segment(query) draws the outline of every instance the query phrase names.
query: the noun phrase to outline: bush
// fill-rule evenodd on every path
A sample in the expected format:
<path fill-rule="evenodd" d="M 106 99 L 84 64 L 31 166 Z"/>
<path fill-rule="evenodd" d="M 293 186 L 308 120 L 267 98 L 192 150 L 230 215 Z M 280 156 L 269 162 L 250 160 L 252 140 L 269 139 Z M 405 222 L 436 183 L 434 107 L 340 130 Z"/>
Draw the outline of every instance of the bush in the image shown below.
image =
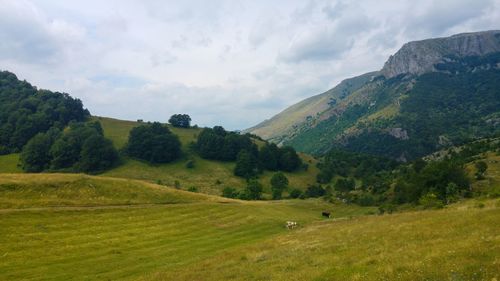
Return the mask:
<path fill-rule="evenodd" d="M 237 198 L 239 194 L 237 190 L 235 188 L 229 187 L 225 187 L 222 192 L 222 196 L 228 198 Z"/>
<path fill-rule="evenodd" d="M 260 200 L 261 198 L 262 193 L 263 189 L 262 185 L 255 179 L 252 179 L 248 181 L 247 184 L 243 197 L 247 199 L 248 200 Z"/>
<path fill-rule="evenodd" d="M 426 194 L 419 199 L 419 204 L 425 208 L 423 209 L 433 209 L 442 208 L 444 205 L 443 201 L 439 200 L 437 196 L 434 193 L 430 192 Z"/>
<path fill-rule="evenodd" d="M 165 163 L 170 162 L 178 158 L 181 153 L 181 144 L 177 136 L 171 133 L 167 127 L 157 122 L 153 122 L 155 123 L 142 125 L 134 128 L 130 131 L 128 142 L 126 149 L 127 153 L 132 157 L 144 160 L 153 163 Z"/>
<path fill-rule="evenodd" d="M 197 187 L 193 186 L 192 186 L 188 188 L 187 191 L 192 192 L 197 192 L 198 191 Z"/>
<path fill-rule="evenodd" d="M 320 186 L 322 185 L 311 185 L 306 189 L 305 196 L 312 198 L 315 198 L 320 197 L 325 195 L 326 191 L 325 189 Z"/>
<path fill-rule="evenodd" d="M 290 196 L 290 198 L 295 198 L 293 199 L 299 198 L 302 194 L 303 196 L 303 192 L 299 189 L 295 188 L 291 190 L 289 194 Z"/>
<path fill-rule="evenodd" d="M 194 168 L 195 164 L 194 165 L 194 160 L 188 160 L 185 165 L 185 166 L 187 169 L 191 169 Z"/>
<path fill-rule="evenodd" d="M 362 193 L 358 198 L 357 203 L 362 206 L 371 206 L 375 205 L 375 201 L 374 196 L 368 193 Z"/>

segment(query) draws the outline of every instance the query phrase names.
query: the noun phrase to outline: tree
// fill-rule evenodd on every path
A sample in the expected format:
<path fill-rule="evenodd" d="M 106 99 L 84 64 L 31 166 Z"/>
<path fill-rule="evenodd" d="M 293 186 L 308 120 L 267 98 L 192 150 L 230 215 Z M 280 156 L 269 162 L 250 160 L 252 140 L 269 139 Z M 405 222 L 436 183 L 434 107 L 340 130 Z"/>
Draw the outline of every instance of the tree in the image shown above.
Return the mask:
<path fill-rule="evenodd" d="M 247 179 L 255 176 L 259 173 L 257 160 L 256 160 L 255 156 L 246 150 L 241 150 L 237 156 L 236 165 L 234 169 L 234 174 L 237 176 L 247 178 Z"/>
<path fill-rule="evenodd" d="M 28 172 L 40 172 L 48 168 L 50 163 L 51 158 L 49 152 L 52 144 L 50 138 L 45 134 L 39 133 L 29 141 L 23 149 L 20 158 L 22 169 Z"/>
<path fill-rule="evenodd" d="M 262 191 L 263 189 L 261 184 L 255 179 L 248 180 L 245 192 L 245 197 L 249 200 L 257 200 L 261 199 Z"/>
<path fill-rule="evenodd" d="M 257 156 L 258 152 L 257 146 L 252 141 L 248 135 L 241 135 L 234 132 L 226 132 L 222 126 L 216 126 L 212 129 L 206 128 L 198 135 L 195 147 L 196 150 L 202 158 L 225 161 L 232 161 L 236 160 L 237 156 L 242 150 L 246 150 L 255 156 Z"/>
<path fill-rule="evenodd" d="M 27 143 L 32 138 L 39 133 L 43 133 L 53 127 L 64 128 L 71 121 L 85 121 L 90 115 L 88 110 L 84 109 L 81 101 L 73 98 L 67 94 L 38 89 L 27 82 L 18 80 L 15 74 L 5 71 L 0 71 L 0 149 L 2 154 L 10 153 L 20 151 Z"/>
<path fill-rule="evenodd" d="M 185 128 L 189 128 L 190 126 L 191 119 L 189 115 L 185 114 L 175 114 L 170 117 L 169 122 L 172 126 L 176 127 Z"/>
<path fill-rule="evenodd" d="M 308 197 L 314 198 L 324 196 L 326 192 L 326 190 L 319 185 L 310 185 L 306 190 L 305 195 Z"/>
<path fill-rule="evenodd" d="M 267 170 L 274 171 L 278 170 L 279 166 L 280 152 L 279 148 L 273 143 L 267 143 L 260 149 L 259 154 L 259 160 L 263 168 Z"/>
<path fill-rule="evenodd" d="M 297 169 L 302 165 L 302 161 L 301 160 L 297 154 L 294 148 L 287 146 L 280 149 L 279 168 L 279 169 L 284 171 L 291 172 Z"/>
<path fill-rule="evenodd" d="M 282 198 L 282 193 L 288 186 L 289 182 L 287 178 L 283 173 L 279 172 L 273 175 L 270 181 L 271 185 L 273 199 L 277 200 Z"/>
<path fill-rule="evenodd" d="M 341 178 L 337 180 L 335 184 L 335 189 L 340 192 L 348 192 L 354 190 L 355 186 L 355 182 L 353 178 L 344 179 Z"/>
<path fill-rule="evenodd" d="M 477 171 L 476 171 L 475 175 L 478 180 L 484 179 L 484 174 L 488 168 L 488 166 L 486 162 L 482 161 L 479 161 L 475 163 L 475 167 Z"/>
<path fill-rule="evenodd" d="M 81 170 L 85 172 L 90 172 L 103 171 L 111 167 L 115 164 L 118 159 L 118 154 L 112 143 L 109 139 L 105 139 L 101 134 L 95 134 L 86 139 L 82 147 L 79 165 Z"/>
<path fill-rule="evenodd" d="M 181 153 L 181 144 L 177 136 L 171 133 L 171 131 L 165 126 L 155 121 L 154 123 L 142 125 L 134 128 L 130 131 L 127 147 L 126 149 L 128 154 L 133 157 L 147 161 L 151 163 L 165 163 L 170 162 L 178 158 Z"/>

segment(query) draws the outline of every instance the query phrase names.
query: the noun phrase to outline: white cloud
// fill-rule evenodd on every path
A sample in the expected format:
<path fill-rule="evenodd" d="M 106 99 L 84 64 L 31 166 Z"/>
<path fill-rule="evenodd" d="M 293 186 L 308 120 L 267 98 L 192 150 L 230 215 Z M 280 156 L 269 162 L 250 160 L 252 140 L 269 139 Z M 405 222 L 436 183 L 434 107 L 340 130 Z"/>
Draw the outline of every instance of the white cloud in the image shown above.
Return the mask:
<path fill-rule="evenodd" d="M 242 129 L 270 117 L 290 105 L 302 99 L 327 90 L 342 79 L 380 68 L 387 57 L 408 41 L 463 32 L 497 28 L 500 21 L 500 0 L 398 1 L 340 1 L 314 0 L 305 2 L 297 0 L 270 1 L 117 1 L 0 0 L 0 69 L 6 69 L 42 88 L 68 92 L 82 99 L 92 113 L 126 119 L 167 120 L 170 114 L 184 112 L 191 114 L 195 123 L 211 126 L 221 124 L 231 129 Z"/>

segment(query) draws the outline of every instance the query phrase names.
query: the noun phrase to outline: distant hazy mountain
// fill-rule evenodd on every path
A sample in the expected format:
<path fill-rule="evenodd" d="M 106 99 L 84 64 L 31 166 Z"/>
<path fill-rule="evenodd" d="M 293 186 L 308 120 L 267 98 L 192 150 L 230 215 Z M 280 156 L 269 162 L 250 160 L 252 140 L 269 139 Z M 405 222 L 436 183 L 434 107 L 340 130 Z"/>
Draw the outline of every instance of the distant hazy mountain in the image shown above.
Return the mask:
<path fill-rule="evenodd" d="M 500 120 L 500 31 L 487 31 L 481 32 L 460 34 L 449 37 L 424 40 L 407 43 L 394 55 L 390 57 L 381 70 L 344 80 L 334 88 L 324 93 L 304 100 L 290 107 L 272 118 L 261 123 L 247 131 L 277 143 L 291 145 L 299 150 L 310 153 L 321 154 L 334 147 L 340 147 L 355 151 L 388 156 L 402 160 L 407 160 L 424 155 L 453 144 L 459 144 L 472 139 L 499 134 Z"/>

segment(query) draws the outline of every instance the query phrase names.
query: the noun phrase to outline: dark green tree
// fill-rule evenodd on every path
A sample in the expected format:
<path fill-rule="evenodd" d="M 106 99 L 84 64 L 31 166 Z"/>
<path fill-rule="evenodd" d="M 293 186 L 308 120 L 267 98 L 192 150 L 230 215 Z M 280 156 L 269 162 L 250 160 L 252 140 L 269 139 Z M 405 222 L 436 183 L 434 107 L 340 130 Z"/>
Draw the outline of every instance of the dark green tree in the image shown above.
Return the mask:
<path fill-rule="evenodd" d="M 311 185 L 306 189 L 305 196 L 313 198 L 324 196 L 326 194 L 326 190 L 320 185 Z"/>
<path fill-rule="evenodd" d="M 189 115 L 185 114 L 175 114 L 170 117 L 169 122 L 172 126 L 176 127 L 185 128 L 189 128 L 190 126 L 191 119 Z"/>
<path fill-rule="evenodd" d="M 177 136 L 171 133 L 167 127 L 157 122 L 143 125 L 133 128 L 130 132 L 127 147 L 126 149 L 128 154 L 132 157 L 144 160 L 153 163 L 165 163 L 170 162 L 178 158 L 181 153 L 181 144 Z"/>
<path fill-rule="evenodd" d="M 85 140 L 82 147 L 79 165 L 80 170 L 86 172 L 94 172 L 103 171 L 110 168 L 117 162 L 118 158 L 118 154 L 112 143 L 109 139 L 104 138 L 101 134 L 94 134 Z"/>
<path fill-rule="evenodd" d="M 282 192 L 288 188 L 288 186 L 289 182 L 287 178 L 283 173 L 279 172 L 273 175 L 270 181 L 271 185 L 273 199 L 278 200 L 282 198 Z"/>
<path fill-rule="evenodd" d="M 249 200 L 260 200 L 262 195 L 263 188 L 261 184 L 255 179 L 250 179 L 249 181 L 248 179 L 247 185 L 245 191 L 246 198 Z"/>
<path fill-rule="evenodd" d="M 234 169 L 234 173 L 236 176 L 243 177 L 248 179 L 249 178 L 255 177 L 259 172 L 257 158 L 256 160 L 255 156 L 246 150 L 241 150 L 243 151 L 240 151 L 237 157 L 236 164 Z"/>
<path fill-rule="evenodd" d="M 272 143 L 267 143 L 260 149 L 259 154 L 259 160 L 263 168 L 267 170 L 274 171 L 279 170 L 280 151 L 276 144 Z"/>
<path fill-rule="evenodd" d="M 487 163 L 483 161 L 479 161 L 475 163 L 476 172 L 475 175 L 478 180 L 484 179 L 484 175 L 488 167 Z"/>
<path fill-rule="evenodd" d="M 354 190 L 355 186 L 355 182 L 354 179 L 350 178 L 344 179 L 345 178 L 340 178 L 336 181 L 335 185 L 335 189 L 340 192 L 348 192 Z"/>
<path fill-rule="evenodd" d="M 21 165 L 22 169 L 28 172 L 40 172 L 49 168 L 51 157 L 49 152 L 52 144 L 50 137 L 43 133 L 39 133 L 29 141 L 23 149 L 20 158 Z"/>
<path fill-rule="evenodd" d="M 296 152 L 294 148 L 287 146 L 280 149 L 280 156 L 278 164 L 280 170 L 291 172 L 297 170 L 302 164 L 302 162 L 300 158 Z"/>

